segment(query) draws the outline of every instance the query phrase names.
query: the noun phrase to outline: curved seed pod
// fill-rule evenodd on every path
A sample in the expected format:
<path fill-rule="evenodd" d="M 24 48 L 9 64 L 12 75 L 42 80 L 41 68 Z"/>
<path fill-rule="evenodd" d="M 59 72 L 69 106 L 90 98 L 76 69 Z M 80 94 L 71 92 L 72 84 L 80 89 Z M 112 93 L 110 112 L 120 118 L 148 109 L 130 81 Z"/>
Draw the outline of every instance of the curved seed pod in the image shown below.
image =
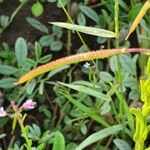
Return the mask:
<path fill-rule="evenodd" d="M 99 59 L 109 57 L 113 55 L 127 53 L 134 52 L 132 53 L 142 52 L 146 53 L 150 53 L 150 50 L 145 49 L 135 48 L 128 49 L 122 48 L 124 49 L 112 49 L 100 50 L 84 53 L 73 55 L 58 59 L 50 62 L 44 65 L 38 67 L 32 70 L 21 77 L 20 77 L 16 83 L 13 84 L 17 85 L 20 84 L 32 79 L 33 78 L 41 74 L 45 73 L 49 71 L 63 66 L 68 65 L 75 63 L 86 61 L 92 60 L 95 59 Z"/>
<path fill-rule="evenodd" d="M 132 25 L 126 38 L 124 39 L 127 40 L 130 35 L 136 28 L 146 13 L 147 11 L 150 7 L 150 1 L 148 0 L 147 0 L 141 9 L 134 21 Z"/>
<path fill-rule="evenodd" d="M 26 74 L 19 78 L 19 80 L 15 83 L 13 84 L 17 85 L 25 82 L 32 79 L 33 78 L 41 74 L 45 73 L 49 71 L 60 67 L 66 65 L 80 62 L 85 61 L 96 59 L 104 58 L 114 55 L 123 53 L 127 53 L 126 49 L 111 49 L 107 50 L 101 50 L 95 51 L 84 53 L 73 55 L 66 57 L 55 60 L 44 65 L 38 67 L 32 70 Z"/>

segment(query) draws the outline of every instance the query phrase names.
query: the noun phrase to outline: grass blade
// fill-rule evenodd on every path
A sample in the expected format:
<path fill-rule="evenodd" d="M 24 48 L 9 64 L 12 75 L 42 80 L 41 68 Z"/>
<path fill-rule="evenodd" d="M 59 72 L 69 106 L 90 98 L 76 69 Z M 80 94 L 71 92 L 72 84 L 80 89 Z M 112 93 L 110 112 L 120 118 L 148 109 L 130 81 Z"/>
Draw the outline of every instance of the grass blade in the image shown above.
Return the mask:
<path fill-rule="evenodd" d="M 77 31 L 88 34 L 101 37 L 113 38 L 115 37 L 115 33 L 111 31 L 106 30 L 93 27 L 90 27 L 78 25 L 68 23 L 58 22 L 50 22 L 51 24 L 61 27 L 66 28 L 68 29 Z"/>
<path fill-rule="evenodd" d="M 92 89 L 92 87 L 87 87 L 82 85 L 68 84 L 63 83 L 59 82 L 59 84 L 60 84 L 67 87 L 77 91 L 80 92 L 82 92 L 86 94 L 100 99 L 104 101 L 111 101 L 111 98 L 107 95 L 100 93 L 100 91 L 95 91 L 97 90 Z"/>
<path fill-rule="evenodd" d="M 77 146 L 75 150 L 81 150 L 90 145 L 109 136 L 113 134 L 115 134 L 123 129 L 123 126 L 121 125 L 116 125 L 103 129 L 102 130 L 95 133 L 94 133 L 87 138 L 81 143 L 80 143 L 78 147 Z"/>
<path fill-rule="evenodd" d="M 65 91 L 60 91 L 60 93 L 64 95 L 73 105 L 79 109 L 87 114 L 87 116 L 94 120 L 102 125 L 106 127 L 109 127 L 109 125 L 100 115 L 95 112 L 90 108 L 86 106 L 80 102 L 79 102 L 73 98 L 72 97 L 70 94 Z"/>

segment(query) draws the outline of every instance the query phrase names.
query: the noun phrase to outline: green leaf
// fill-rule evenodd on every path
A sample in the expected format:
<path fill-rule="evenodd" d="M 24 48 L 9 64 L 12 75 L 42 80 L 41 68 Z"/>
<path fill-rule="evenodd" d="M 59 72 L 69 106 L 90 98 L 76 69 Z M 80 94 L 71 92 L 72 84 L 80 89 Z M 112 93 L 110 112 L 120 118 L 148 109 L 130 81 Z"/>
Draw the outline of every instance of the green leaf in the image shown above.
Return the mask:
<path fill-rule="evenodd" d="M 116 57 L 118 56 L 112 56 L 110 59 L 110 67 L 111 71 L 113 71 L 115 73 L 117 69 L 117 58 Z"/>
<path fill-rule="evenodd" d="M 63 136 L 62 133 L 61 134 L 58 130 L 57 132 L 56 130 L 53 144 L 53 149 L 51 150 L 65 150 L 65 141 Z"/>
<path fill-rule="evenodd" d="M 129 20 L 132 21 L 133 21 L 139 12 L 142 7 L 142 3 L 135 3 L 137 4 L 133 5 L 132 9 L 129 11 L 128 16 Z"/>
<path fill-rule="evenodd" d="M 1 128 L 8 122 L 9 118 L 7 117 L 1 117 L 0 120 L 0 128 Z"/>
<path fill-rule="evenodd" d="M 43 112 L 48 119 L 51 119 L 51 115 L 52 116 L 50 111 L 46 108 L 43 110 Z"/>
<path fill-rule="evenodd" d="M 87 133 L 87 125 L 86 127 L 85 123 L 83 123 L 80 128 L 81 131 L 83 135 L 86 135 Z"/>
<path fill-rule="evenodd" d="M 35 42 L 35 51 L 36 59 L 39 59 L 42 53 L 42 49 L 41 45 L 37 42 Z"/>
<path fill-rule="evenodd" d="M 84 14 L 80 12 L 77 16 L 77 21 L 79 25 L 85 26 L 86 25 L 86 21 L 85 16 Z"/>
<path fill-rule="evenodd" d="M 24 3 L 28 0 L 19 0 L 20 3 Z"/>
<path fill-rule="evenodd" d="M 36 20 L 29 17 L 27 17 L 26 20 L 31 26 L 38 30 L 47 34 L 49 33 L 49 31 L 47 27 L 43 24 Z"/>
<path fill-rule="evenodd" d="M 111 38 L 115 37 L 115 33 L 111 31 L 106 30 L 93 27 L 90 27 L 78 25 L 68 23 L 56 22 L 51 22 L 51 24 L 59 26 L 65 28 L 72 30 L 78 31 L 84 33 L 97 36 Z"/>
<path fill-rule="evenodd" d="M 138 85 L 138 84 L 136 79 L 132 76 L 127 76 L 127 74 L 125 78 L 124 76 L 123 83 L 124 86 L 129 88 L 132 89 L 139 86 Z"/>
<path fill-rule="evenodd" d="M 29 58 L 26 58 L 24 63 L 23 66 L 24 67 L 27 69 L 35 66 L 36 64 L 36 63 L 33 59 Z"/>
<path fill-rule="evenodd" d="M 41 131 L 39 126 L 35 124 L 32 124 L 32 126 L 26 125 L 28 126 L 26 126 L 29 131 L 28 135 L 29 137 L 30 138 L 34 141 L 38 141 L 39 140 L 41 135 Z"/>
<path fill-rule="evenodd" d="M 38 62 L 39 63 L 46 63 L 51 60 L 52 56 L 51 54 L 44 56 L 39 59 Z"/>
<path fill-rule="evenodd" d="M 0 26 L 3 28 L 5 28 L 7 25 L 9 21 L 9 17 L 4 15 L 1 15 L 0 18 Z"/>
<path fill-rule="evenodd" d="M 66 4 L 70 1 L 68 0 L 58 0 L 57 5 L 57 7 L 61 8 L 65 6 L 66 6 Z"/>
<path fill-rule="evenodd" d="M 104 94 L 103 94 L 99 91 L 97 91 L 92 88 L 91 88 L 81 85 L 67 84 L 59 82 L 60 84 L 67 87 L 77 91 L 80 92 L 86 93 L 86 94 L 91 96 L 96 97 L 104 101 L 111 101 L 111 98 L 108 96 Z"/>
<path fill-rule="evenodd" d="M 90 145 L 109 136 L 115 134 L 123 129 L 123 126 L 121 125 L 116 125 L 103 129 L 102 130 L 95 133 L 94 133 L 88 137 L 81 143 L 80 142 L 79 146 L 77 146 L 75 150 L 81 150 Z"/>
<path fill-rule="evenodd" d="M 52 26 L 52 30 L 54 35 L 59 38 L 61 38 L 63 33 L 62 28 L 61 28 L 57 26 Z"/>
<path fill-rule="evenodd" d="M 107 83 L 111 83 L 109 82 L 113 81 L 113 76 L 109 73 L 105 71 L 101 71 L 99 74 L 100 81 L 106 82 Z"/>
<path fill-rule="evenodd" d="M 33 81 L 28 83 L 26 86 L 26 90 L 27 94 L 31 95 L 36 85 L 36 83 L 34 79 Z"/>
<path fill-rule="evenodd" d="M 101 124 L 106 127 L 110 126 L 109 125 L 101 116 L 94 111 L 92 111 L 94 110 L 90 108 L 78 101 L 74 99 L 67 93 L 62 92 L 62 93 L 68 100 L 69 101 L 76 107 L 85 113 L 86 113 L 87 116 Z"/>
<path fill-rule="evenodd" d="M 66 150 L 75 150 L 75 149 L 77 146 L 77 144 L 72 142 L 68 144 L 67 143 Z"/>
<path fill-rule="evenodd" d="M 45 46 L 50 46 L 51 42 L 53 41 L 53 37 L 50 35 L 44 35 L 46 36 L 42 36 L 39 41 L 39 42 L 43 48 Z"/>
<path fill-rule="evenodd" d="M 87 6 L 81 6 L 79 7 L 82 12 L 87 15 L 87 16 L 98 24 L 99 21 L 99 17 L 95 11 L 91 8 Z"/>
<path fill-rule="evenodd" d="M 120 55 L 120 59 L 121 61 L 120 62 L 124 70 L 132 75 L 136 75 L 136 66 L 131 57 L 127 55 Z"/>
<path fill-rule="evenodd" d="M 37 150 L 43 150 L 45 148 L 45 144 L 43 143 L 39 145 L 38 144 Z"/>
<path fill-rule="evenodd" d="M 146 74 L 149 75 L 150 75 L 150 56 L 147 63 Z"/>
<path fill-rule="evenodd" d="M 100 114 L 103 115 L 107 114 L 111 109 L 110 103 L 109 102 L 105 102 L 100 109 Z"/>
<path fill-rule="evenodd" d="M 59 41 L 53 41 L 55 42 L 51 42 L 50 46 L 50 50 L 53 51 L 58 51 L 62 49 L 62 43 Z"/>
<path fill-rule="evenodd" d="M 47 1 L 53 3 L 51 2 L 56 2 L 58 0 L 47 0 Z"/>
<path fill-rule="evenodd" d="M 119 5 L 127 11 L 128 11 L 128 5 L 123 1 L 125 0 L 119 0 Z"/>
<path fill-rule="evenodd" d="M 59 68 L 55 69 L 51 71 L 50 72 L 47 77 L 50 78 L 63 70 L 69 68 L 69 65 L 65 65 L 67 66 L 63 66 Z"/>
<path fill-rule="evenodd" d="M 5 79 L 1 79 L 0 82 L 0 88 L 7 89 L 12 88 L 16 85 L 12 84 L 17 80 L 14 78 L 3 78 Z"/>
<path fill-rule="evenodd" d="M 37 2 L 33 4 L 31 8 L 32 14 L 36 17 L 40 16 L 43 12 L 43 6 L 38 0 Z"/>
<path fill-rule="evenodd" d="M 4 65 L 0 65 L 0 74 L 6 75 L 10 75 L 15 73 L 16 71 L 17 73 L 17 68 L 11 67 L 13 66 Z"/>
<path fill-rule="evenodd" d="M 1 139 L 7 135 L 5 134 L 0 134 L 0 139 Z"/>
<path fill-rule="evenodd" d="M 129 95 L 129 99 L 134 100 L 136 100 L 140 98 L 140 90 L 137 88 L 134 89 L 134 88 L 130 91 Z"/>
<path fill-rule="evenodd" d="M 129 144 L 125 141 L 120 139 L 116 139 L 113 141 L 119 150 L 131 150 L 131 148 Z"/>
<path fill-rule="evenodd" d="M 0 4 L 4 2 L 4 0 L 0 0 Z"/>
<path fill-rule="evenodd" d="M 25 42 L 24 38 L 20 38 L 22 37 L 18 38 L 15 44 L 15 53 L 18 63 L 19 66 L 22 66 L 27 56 L 28 52 L 26 41 Z"/>
<path fill-rule="evenodd" d="M 44 87 L 44 83 L 43 79 L 40 83 L 39 88 L 39 94 L 42 95 L 43 95 Z"/>

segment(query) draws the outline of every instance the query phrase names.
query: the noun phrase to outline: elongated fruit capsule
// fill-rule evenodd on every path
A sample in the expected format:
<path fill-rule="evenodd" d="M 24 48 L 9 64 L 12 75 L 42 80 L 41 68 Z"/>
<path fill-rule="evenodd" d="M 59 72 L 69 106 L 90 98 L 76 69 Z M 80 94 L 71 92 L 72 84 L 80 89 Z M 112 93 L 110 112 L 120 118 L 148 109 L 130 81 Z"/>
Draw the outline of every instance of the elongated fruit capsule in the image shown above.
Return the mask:
<path fill-rule="evenodd" d="M 48 63 L 44 65 L 38 67 L 32 70 L 21 77 L 20 77 L 16 83 L 13 84 L 17 85 L 20 84 L 32 79 L 33 78 L 39 75 L 47 72 L 54 69 L 58 68 L 62 66 L 71 64 L 80 62 L 84 61 L 88 61 L 90 60 L 104 58 L 114 55 L 123 53 L 127 53 L 126 49 L 110 49 L 108 50 L 100 50 L 84 53 L 73 55 L 66 57 L 55 60 Z"/>

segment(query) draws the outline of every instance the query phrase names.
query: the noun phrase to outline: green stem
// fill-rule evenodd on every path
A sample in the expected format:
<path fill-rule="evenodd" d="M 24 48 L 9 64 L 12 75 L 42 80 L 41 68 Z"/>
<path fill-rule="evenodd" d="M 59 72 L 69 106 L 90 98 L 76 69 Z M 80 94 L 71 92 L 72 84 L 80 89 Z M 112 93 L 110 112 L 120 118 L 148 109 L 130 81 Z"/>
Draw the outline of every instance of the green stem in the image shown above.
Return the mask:
<path fill-rule="evenodd" d="M 119 95 L 119 111 L 122 122 L 123 125 L 125 126 L 124 112 L 125 110 L 124 102 L 125 100 L 123 92 L 122 83 L 121 67 L 120 60 L 119 61 L 119 56 L 116 57 L 117 61 L 117 70 L 116 74 L 118 78 L 118 81 L 120 85 L 120 91 L 118 97 Z M 119 48 L 119 15 L 118 17 L 119 11 L 119 0 L 115 0 L 115 4 L 114 8 L 115 12 L 115 33 L 116 35 L 115 39 L 116 37 L 115 42 L 115 47 L 118 48 Z M 123 130 L 122 135 L 124 138 L 124 132 Z"/>
<path fill-rule="evenodd" d="M 22 134 L 26 142 L 26 146 L 27 150 L 31 150 L 32 148 L 32 142 L 28 137 L 28 132 L 27 128 L 23 125 L 23 123 L 25 116 L 24 117 L 20 117 L 20 115 L 18 115 L 17 118 L 18 121 L 21 129 Z"/>
<path fill-rule="evenodd" d="M 137 141 L 135 145 L 135 150 L 143 150 L 143 142 L 141 142 Z"/>
<path fill-rule="evenodd" d="M 26 0 L 26 1 L 20 4 L 13 13 L 10 18 L 9 21 L 5 27 L 1 30 L 0 29 L 0 34 L 11 24 L 17 14 L 24 5 L 27 1 L 28 3 L 28 0 Z"/>
<path fill-rule="evenodd" d="M 116 37 L 115 43 L 115 47 L 118 48 L 119 48 L 119 18 L 118 20 L 119 16 L 118 18 L 119 10 L 119 0 L 115 0 L 115 7 L 114 5 L 115 13 L 115 36 L 116 34 L 115 39 Z"/>
<path fill-rule="evenodd" d="M 71 45 L 71 30 L 67 30 L 67 54 L 70 55 L 71 47 L 72 43 Z M 70 14 L 70 2 L 69 0 L 67 7 L 68 14 Z M 69 23 L 69 18 L 68 21 Z"/>
<path fill-rule="evenodd" d="M 58 0 L 58 2 L 59 2 L 67 17 L 70 22 L 70 23 L 74 24 L 73 20 L 72 19 L 68 13 L 66 9 L 63 5 L 61 1 L 62 0 Z M 76 31 L 82 43 L 86 48 L 87 46 L 82 37 L 78 31 Z"/>

